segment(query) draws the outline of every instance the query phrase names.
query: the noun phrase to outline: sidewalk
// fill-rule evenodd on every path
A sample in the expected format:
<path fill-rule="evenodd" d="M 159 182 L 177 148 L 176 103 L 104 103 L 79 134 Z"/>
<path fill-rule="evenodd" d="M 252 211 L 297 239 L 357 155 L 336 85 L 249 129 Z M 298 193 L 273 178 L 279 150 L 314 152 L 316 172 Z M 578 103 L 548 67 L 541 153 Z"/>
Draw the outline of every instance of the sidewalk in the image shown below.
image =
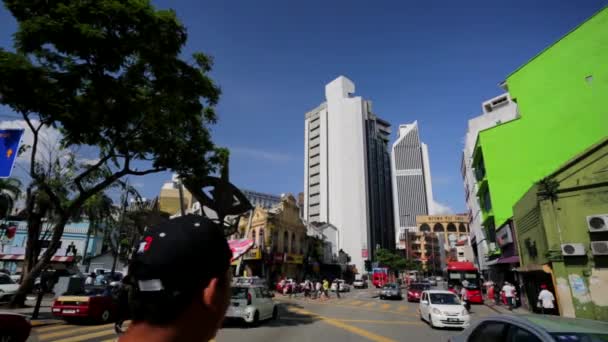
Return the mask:
<path fill-rule="evenodd" d="M 505 306 L 503 305 L 496 305 L 494 301 L 490 301 L 486 300 L 483 304 L 498 314 L 527 314 L 531 313 L 527 310 L 520 307 L 516 308 L 511 311 Z"/>
<path fill-rule="evenodd" d="M 38 326 L 42 326 L 46 325 L 55 324 L 62 322 L 61 320 L 54 319 L 51 312 L 51 306 L 53 302 L 53 299 L 47 297 L 42 300 L 39 312 L 38 318 L 34 320 L 31 320 L 31 324 L 33 327 Z M 0 311 L 15 313 L 19 314 L 24 315 L 31 319 L 34 309 L 36 301 L 35 297 L 29 296 L 25 302 L 26 307 L 13 309 L 8 307 L 8 305 L 0 305 Z"/>

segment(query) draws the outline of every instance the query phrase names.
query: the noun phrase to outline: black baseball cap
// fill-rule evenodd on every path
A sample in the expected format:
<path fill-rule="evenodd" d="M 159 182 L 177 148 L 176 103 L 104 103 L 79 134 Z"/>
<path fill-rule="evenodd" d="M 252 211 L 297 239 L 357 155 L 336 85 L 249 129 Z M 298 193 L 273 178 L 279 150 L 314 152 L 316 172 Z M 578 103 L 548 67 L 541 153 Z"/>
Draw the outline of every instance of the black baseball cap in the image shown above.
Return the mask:
<path fill-rule="evenodd" d="M 204 217 L 195 215 L 187 215 L 168 220 L 160 223 L 147 229 L 132 258 L 129 268 L 129 281 L 139 292 L 151 294 L 161 292 L 166 292 L 176 295 L 187 290 L 199 288 L 214 277 L 223 277 L 230 266 L 232 253 L 221 226 Z"/>

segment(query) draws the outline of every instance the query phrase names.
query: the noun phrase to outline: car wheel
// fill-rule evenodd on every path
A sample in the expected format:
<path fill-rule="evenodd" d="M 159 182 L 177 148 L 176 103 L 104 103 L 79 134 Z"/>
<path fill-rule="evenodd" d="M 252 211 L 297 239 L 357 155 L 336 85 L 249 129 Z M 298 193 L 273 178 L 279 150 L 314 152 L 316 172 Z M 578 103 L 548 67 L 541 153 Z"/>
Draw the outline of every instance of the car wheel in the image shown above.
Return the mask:
<path fill-rule="evenodd" d="M 382 294 L 380 297 L 381 300 L 384 300 L 385 298 Z"/>
<path fill-rule="evenodd" d="M 272 316 L 272 320 L 274 320 L 278 319 L 278 308 L 279 307 L 275 306 L 273 308 Z"/>
<path fill-rule="evenodd" d="M 111 315 L 110 311 L 108 310 L 104 310 L 100 316 L 100 320 L 102 323 L 106 323 L 110 321 Z"/>
<path fill-rule="evenodd" d="M 253 320 L 251 324 L 253 326 L 258 326 L 260 321 L 259 320 L 259 312 L 257 311 L 255 311 Z"/>

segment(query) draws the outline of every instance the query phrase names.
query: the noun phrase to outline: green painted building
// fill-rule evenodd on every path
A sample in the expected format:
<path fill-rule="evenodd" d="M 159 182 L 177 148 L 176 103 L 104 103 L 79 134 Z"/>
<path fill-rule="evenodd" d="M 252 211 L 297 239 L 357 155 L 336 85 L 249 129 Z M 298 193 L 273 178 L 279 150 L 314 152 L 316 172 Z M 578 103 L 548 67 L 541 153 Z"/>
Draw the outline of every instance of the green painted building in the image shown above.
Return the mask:
<path fill-rule="evenodd" d="M 513 219 L 519 244 L 520 266 L 518 270 L 522 276 L 529 307 L 535 311 L 536 301 L 541 284 L 547 284 L 552 292 L 556 294 L 559 309 L 562 316 L 594 319 L 608 321 L 608 250 L 608 137 L 595 144 L 546 177 L 543 181 L 531 187 L 513 207 Z"/>
<path fill-rule="evenodd" d="M 479 133 L 473 156 L 483 223 L 490 241 L 494 241 L 494 230 L 513 216 L 512 207 L 532 185 L 568 160 L 608 134 L 608 11 L 607 7 L 599 12 L 511 74 L 502 85 L 517 103 L 519 115 L 518 119 L 490 128 Z"/>

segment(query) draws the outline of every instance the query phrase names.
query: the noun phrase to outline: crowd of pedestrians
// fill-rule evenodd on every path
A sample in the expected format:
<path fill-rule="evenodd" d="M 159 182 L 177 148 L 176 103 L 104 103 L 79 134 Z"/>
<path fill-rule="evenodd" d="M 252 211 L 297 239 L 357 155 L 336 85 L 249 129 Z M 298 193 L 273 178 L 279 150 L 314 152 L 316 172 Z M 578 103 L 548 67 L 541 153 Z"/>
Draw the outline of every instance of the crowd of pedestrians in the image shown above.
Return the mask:
<path fill-rule="evenodd" d="M 300 292 L 306 298 L 317 300 L 326 300 L 330 298 L 331 283 L 326 279 L 313 281 L 306 279 L 303 283 L 299 285 L 293 282 L 289 282 L 283 279 L 279 283 L 279 287 L 281 290 L 283 295 L 291 297 L 297 296 Z M 337 279 L 333 281 L 333 283 L 336 289 L 336 297 L 340 299 L 340 284 Z"/>

